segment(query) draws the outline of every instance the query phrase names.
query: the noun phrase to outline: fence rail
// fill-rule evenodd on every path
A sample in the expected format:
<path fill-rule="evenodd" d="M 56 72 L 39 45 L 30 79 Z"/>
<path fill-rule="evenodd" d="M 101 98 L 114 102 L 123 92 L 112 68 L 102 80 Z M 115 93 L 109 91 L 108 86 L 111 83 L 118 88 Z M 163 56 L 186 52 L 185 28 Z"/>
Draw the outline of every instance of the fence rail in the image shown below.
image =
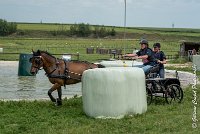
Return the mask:
<path fill-rule="evenodd" d="M 19 60 L 19 55 L 22 53 L 0 53 L 0 60 L 7 60 L 11 59 L 14 60 Z M 76 57 L 76 60 L 79 60 L 80 54 L 78 53 L 56 53 L 51 55 L 70 55 Z"/>

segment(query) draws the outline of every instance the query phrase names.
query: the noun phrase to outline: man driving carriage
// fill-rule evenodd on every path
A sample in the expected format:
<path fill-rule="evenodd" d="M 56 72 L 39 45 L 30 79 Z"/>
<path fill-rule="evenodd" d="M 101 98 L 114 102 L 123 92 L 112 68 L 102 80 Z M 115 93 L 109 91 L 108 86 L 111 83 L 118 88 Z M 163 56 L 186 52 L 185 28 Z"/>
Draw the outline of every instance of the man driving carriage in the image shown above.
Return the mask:
<path fill-rule="evenodd" d="M 161 46 L 160 43 L 156 43 L 152 46 L 154 47 L 153 51 L 154 49 L 154 57 L 156 60 L 158 64 L 159 62 L 159 69 L 158 73 L 160 78 L 164 78 L 165 75 L 164 66 L 163 64 L 166 64 L 166 57 L 163 51 L 160 50 Z"/>
<path fill-rule="evenodd" d="M 140 42 L 141 48 L 136 54 L 127 54 L 123 56 L 127 57 L 131 57 L 135 59 L 142 59 L 143 65 L 137 65 L 132 67 L 139 67 L 143 69 L 145 74 L 147 74 L 152 67 L 157 64 L 155 58 L 154 59 L 154 54 L 152 50 L 152 48 L 151 50 L 148 46 L 148 41 L 146 39 L 142 39 Z"/>

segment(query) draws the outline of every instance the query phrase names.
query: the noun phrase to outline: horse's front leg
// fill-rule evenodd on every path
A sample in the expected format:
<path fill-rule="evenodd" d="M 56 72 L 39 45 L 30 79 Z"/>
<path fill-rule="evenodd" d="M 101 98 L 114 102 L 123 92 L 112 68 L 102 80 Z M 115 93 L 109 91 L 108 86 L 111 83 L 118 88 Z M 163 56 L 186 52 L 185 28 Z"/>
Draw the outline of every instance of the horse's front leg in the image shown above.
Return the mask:
<path fill-rule="evenodd" d="M 62 105 L 62 90 L 61 85 L 57 90 L 58 94 L 57 103 L 58 107 L 60 105 Z"/>
<path fill-rule="evenodd" d="M 56 99 L 52 96 L 52 92 L 59 88 L 60 86 L 60 85 L 56 83 L 56 84 L 53 85 L 51 89 L 49 89 L 48 94 L 48 95 L 52 102 L 56 102 Z"/>

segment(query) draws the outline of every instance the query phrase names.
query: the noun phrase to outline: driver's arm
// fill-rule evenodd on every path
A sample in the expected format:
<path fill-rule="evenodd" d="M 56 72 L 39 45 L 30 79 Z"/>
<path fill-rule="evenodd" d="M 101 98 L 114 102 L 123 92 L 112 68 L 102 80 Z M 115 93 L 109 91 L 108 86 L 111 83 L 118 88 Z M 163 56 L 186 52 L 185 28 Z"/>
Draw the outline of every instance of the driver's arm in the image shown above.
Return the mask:
<path fill-rule="evenodd" d="M 157 62 L 162 64 L 166 64 L 166 59 L 165 59 L 162 61 L 158 60 Z"/>
<path fill-rule="evenodd" d="M 137 54 L 125 54 L 124 57 L 133 57 L 137 56 Z"/>
<path fill-rule="evenodd" d="M 139 56 L 136 58 L 141 59 L 147 59 L 148 57 L 148 55 L 142 55 L 144 56 Z"/>
<path fill-rule="evenodd" d="M 166 62 L 166 54 L 165 56 L 164 52 L 161 51 L 163 56 L 163 61 L 158 60 L 157 62 L 162 64 L 166 64 L 167 60 Z"/>

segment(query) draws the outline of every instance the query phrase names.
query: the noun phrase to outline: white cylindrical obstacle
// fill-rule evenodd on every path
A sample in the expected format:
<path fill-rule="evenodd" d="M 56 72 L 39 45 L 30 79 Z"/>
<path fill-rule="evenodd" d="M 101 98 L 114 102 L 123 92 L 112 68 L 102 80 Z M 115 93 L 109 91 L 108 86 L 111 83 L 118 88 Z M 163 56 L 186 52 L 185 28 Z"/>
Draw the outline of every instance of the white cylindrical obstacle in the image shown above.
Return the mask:
<path fill-rule="evenodd" d="M 141 114 L 147 111 L 147 107 L 146 94 L 145 77 L 144 72 L 141 68 L 127 67 L 125 68 L 121 67 L 116 68 L 100 68 L 88 70 L 83 73 L 82 80 L 82 89 L 83 109 L 87 116 L 98 118 L 121 118 L 125 115 L 134 114 Z"/>
<path fill-rule="evenodd" d="M 198 71 L 200 71 L 200 55 L 193 55 L 193 59 L 192 57 L 193 61 L 193 64 Z"/>
<path fill-rule="evenodd" d="M 113 61 L 101 61 L 100 64 L 106 67 L 133 67 L 135 65 L 141 65 L 144 64 L 140 61 L 133 60 L 135 61 L 127 60 L 125 61 L 121 60 L 115 60 Z"/>

